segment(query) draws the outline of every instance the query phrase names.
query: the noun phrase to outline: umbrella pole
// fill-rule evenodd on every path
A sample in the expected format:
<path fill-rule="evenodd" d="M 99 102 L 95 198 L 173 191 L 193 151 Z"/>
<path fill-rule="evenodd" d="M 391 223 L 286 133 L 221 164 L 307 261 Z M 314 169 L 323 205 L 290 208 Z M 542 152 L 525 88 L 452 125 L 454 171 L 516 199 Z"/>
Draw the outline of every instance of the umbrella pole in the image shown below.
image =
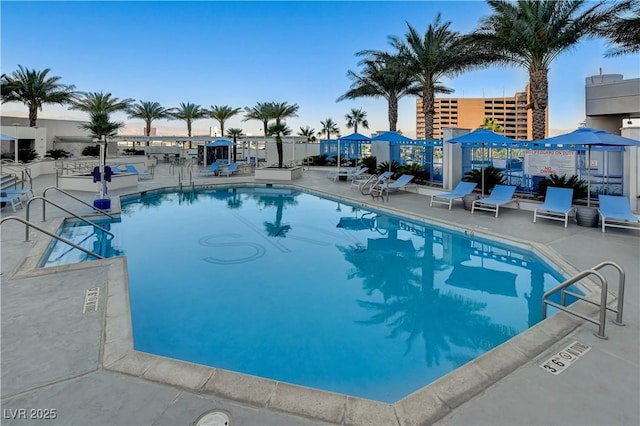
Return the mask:
<path fill-rule="evenodd" d="M 587 202 L 587 206 L 590 206 L 590 180 L 591 160 L 591 147 L 589 144 L 588 149 L 587 168 L 588 176 L 588 180 L 587 185 L 588 189 Z"/>
<path fill-rule="evenodd" d="M 340 139 L 338 139 L 337 144 L 337 174 L 339 174 L 340 170 L 340 164 L 341 160 L 340 155 Z"/>

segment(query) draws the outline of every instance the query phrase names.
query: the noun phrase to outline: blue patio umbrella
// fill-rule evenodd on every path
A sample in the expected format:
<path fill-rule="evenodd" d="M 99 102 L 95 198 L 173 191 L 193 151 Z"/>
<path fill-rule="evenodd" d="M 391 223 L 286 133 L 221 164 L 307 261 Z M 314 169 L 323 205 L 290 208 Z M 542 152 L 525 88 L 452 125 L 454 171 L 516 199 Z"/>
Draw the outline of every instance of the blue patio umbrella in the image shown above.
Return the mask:
<path fill-rule="evenodd" d="M 467 134 L 453 138 L 447 141 L 450 143 L 458 143 L 472 145 L 481 144 L 483 149 L 483 162 L 481 166 L 481 189 L 483 195 L 484 193 L 484 164 L 485 144 L 509 144 L 514 142 L 514 140 L 502 135 L 496 133 L 488 129 L 480 128 Z"/>
<path fill-rule="evenodd" d="M 587 147 L 588 157 L 587 161 L 589 165 L 588 169 L 588 182 L 587 180 L 588 191 L 587 204 L 590 205 L 590 174 L 591 152 L 591 146 L 640 146 L 640 140 L 633 139 L 613 134 L 604 130 L 582 127 L 566 134 L 556 136 L 535 141 L 542 144 L 559 145 L 583 145 Z"/>
<path fill-rule="evenodd" d="M 341 141 L 358 142 L 362 143 L 365 142 L 370 142 L 371 138 L 356 132 L 349 135 L 342 137 L 338 137 L 337 169 L 338 173 L 340 170 L 340 166 L 341 162 L 340 153 L 341 155 L 340 147 Z"/>

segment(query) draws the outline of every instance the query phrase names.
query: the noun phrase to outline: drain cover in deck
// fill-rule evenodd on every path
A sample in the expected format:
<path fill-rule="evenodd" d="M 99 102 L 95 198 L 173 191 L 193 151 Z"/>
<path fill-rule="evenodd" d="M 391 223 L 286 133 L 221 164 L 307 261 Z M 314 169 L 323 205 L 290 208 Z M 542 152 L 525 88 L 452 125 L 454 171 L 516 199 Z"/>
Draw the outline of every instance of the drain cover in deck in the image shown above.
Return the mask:
<path fill-rule="evenodd" d="M 199 417 L 194 423 L 194 426 L 231 426 L 231 418 L 230 413 L 223 410 L 216 409 L 211 411 L 206 412 Z"/>

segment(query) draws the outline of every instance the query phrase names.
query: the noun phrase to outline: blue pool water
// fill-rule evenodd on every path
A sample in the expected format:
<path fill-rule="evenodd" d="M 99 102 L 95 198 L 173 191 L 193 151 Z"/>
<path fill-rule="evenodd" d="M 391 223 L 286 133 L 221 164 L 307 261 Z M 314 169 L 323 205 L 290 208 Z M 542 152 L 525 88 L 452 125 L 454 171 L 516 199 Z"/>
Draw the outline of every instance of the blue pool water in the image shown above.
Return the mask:
<path fill-rule="evenodd" d="M 128 259 L 130 296 L 135 350 L 282 381 L 385 402 L 395 402 L 498 345 L 541 320 L 541 295 L 563 278 L 532 253 L 492 241 L 323 198 L 288 188 L 236 187 L 192 193 L 154 192 L 123 200 L 121 220 L 108 225 L 116 237 L 112 239 L 81 223 L 71 223 L 60 231 L 62 235 L 111 256 L 125 254 Z M 53 246 L 46 266 L 87 260 L 85 254 L 59 244 Z"/>

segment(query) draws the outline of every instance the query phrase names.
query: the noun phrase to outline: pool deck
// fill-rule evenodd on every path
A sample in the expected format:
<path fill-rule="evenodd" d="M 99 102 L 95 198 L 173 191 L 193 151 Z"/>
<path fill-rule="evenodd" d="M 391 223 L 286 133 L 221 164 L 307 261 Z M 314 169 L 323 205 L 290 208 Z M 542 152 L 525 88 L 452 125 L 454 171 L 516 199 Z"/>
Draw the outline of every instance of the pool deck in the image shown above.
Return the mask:
<path fill-rule="evenodd" d="M 118 315 L 118 308 L 105 308 L 115 282 L 126 283 L 126 278 L 114 276 L 111 260 L 57 268 L 53 275 L 32 271 L 30 253 L 46 244 L 48 236 L 32 231 L 30 242 L 24 242 L 24 226 L 12 221 L 3 223 L 1 239 L 1 390 L 2 424 L 119 425 L 190 425 L 207 410 L 220 409 L 230 412 L 233 425 L 289 425 L 340 424 L 399 425 L 422 424 L 457 425 L 640 425 L 640 231 L 612 229 L 603 234 L 599 228 L 582 228 L 571 222 L 566 230 L 560 222 L 541 219 L 533 225 L 531 211 L 506 208 L 497 219 L 488 211 L 472 214 L 456 204 L 450 212 L 444 205 L 428 207 L 428 197 L 409 192 L 391 193 L 388 203 L 351 190 L 349 183 L 327 180 L 327 170 L 310 170 L 292 184 L 370 205 L 387 207 L 399 212 L 490 235 L 528 241 L 578 272 L 608 259 L 617 263 L 627 272 L 623 328 L 611 323 L 615 316 L 608 312 L 605 341 L 594 336 L 597 326 L 583 320 L 558 319 L 574 327 L 529 354 L 521 348 L 514 352 L 523 361 L 511 370 L 500 363 L 509 364 L 508 357 L 493 356 L 476 370 L 484 384 L 480 391 L 467 395 L 459 390 L 478 378 L 459 373 L 438 393 L 416 392 L 420 395 L 385 409 L 362 400 L 312 391 L 306 392 L 284 384 L 262 394 L 271 396 L 262 400 L 239 396 L 238 382 L 230 379 L 225 388 L 225 371 L 200 374 L 204 367 L 183 368 L 184 364 L 160 363 L 137 374 L 131 370 L 126 374 L 108 368 L 109 342 L 118 331 L 106 328 L 107 319 Z M 592 349 L 558 376 L 541 369 L 541 363 L 576 340 Z M 154 180 L 140 181 L 138 188 L 112 192 L 112 196 L 177 185 L 177 179 L 163 163 L 156 168 Z M 87 288 L 98 287 L 102 293 L 97 312 L 81 313 Z M 52 191 L 46 197 L 80 214 L 91 214 L 91 209 Z M 196 185 L 230 182 L 254 182 L 252 174 L 228 178 L 196 178 Z M 53 231 L 67 213 L 48 206 L 45 227 Z M 45 175 L 34 179 L 34 193 L 41 195 L 43 189 L 54 184 L 54 175 Z M 617 294 L 617 275 L 610 269 L 603 270 L 612 294 Z M 40 223 L 40 201 L 32 203 L 31 220 Z M 55 420 L 39 420 L 31 416 L 51 414 L 45 410 L 55 410 Z M 94 193 L 72 192 L 91 204 Z M 9 207 L 4 207 L 1 216 L 14 215 Z M 25 209 L 18 209 L 16 216 L 25 217 Z"/>

